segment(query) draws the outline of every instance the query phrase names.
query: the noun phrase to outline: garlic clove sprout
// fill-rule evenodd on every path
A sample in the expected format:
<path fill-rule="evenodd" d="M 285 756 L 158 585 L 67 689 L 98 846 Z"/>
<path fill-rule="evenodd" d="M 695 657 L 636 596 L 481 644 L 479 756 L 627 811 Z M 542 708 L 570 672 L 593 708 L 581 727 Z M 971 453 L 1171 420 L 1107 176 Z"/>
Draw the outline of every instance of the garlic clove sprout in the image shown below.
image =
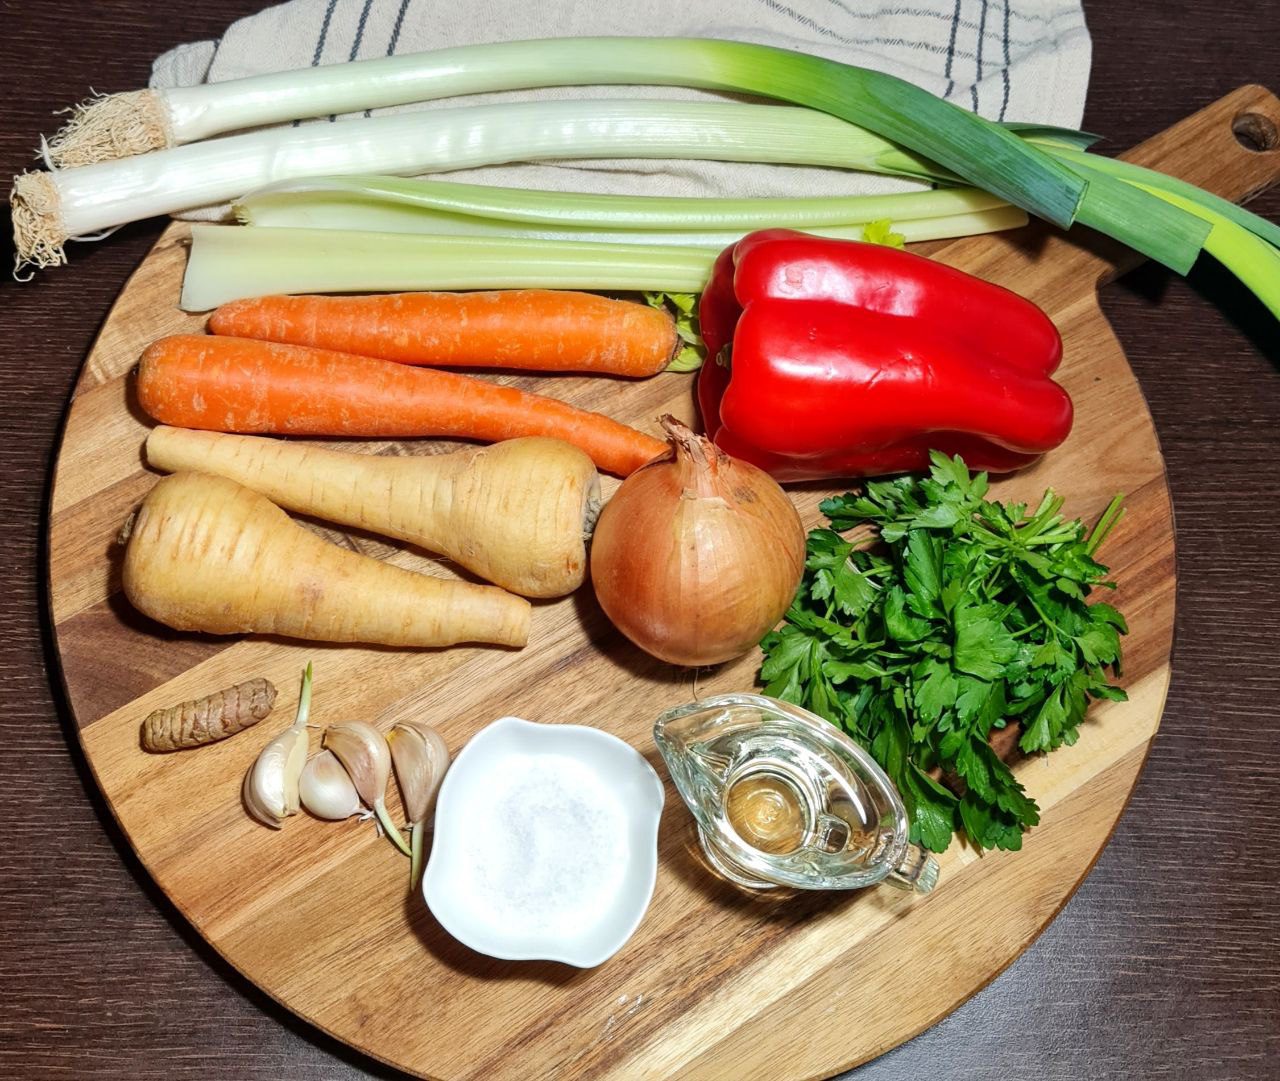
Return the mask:
<path fill-rule="evenodd" d="M 408 721 L 395 724 L 387 739 L 405 810 L 411 826 L 411 887 L 416 887 L 421 874 L 425 830 L 429 827 L 440 785 L 449 765 L 449 752 L 443 737 L 432 727 L 417 721 Z"/>
<path fill-rule="evenodd" d="M 246 808 L 253 817 L 267 826 L 278 829 L 283 826 L 284 819 L 297 813 L 300 807 L 299 782 L 306 760 L 308 748 L 307 720 L 311 702 L 312 667 L 309 663 L 303 674 L 296 716 L 291 726 L 268 743 L 262 750 L 246 775 L 242 788 L 242 799 Z"/>
<path fill-rule="evenodd" d="M 362 812 L 361 800 L 354 784 L 342 764 L 330 750 L 323 750 L 308 760 L 303 769 L 299 783 L 299 793 L 302 806 L 311 814 L 322 819 L 335 821 L 344 820 Z"/>
<path fill-rule="evenodd" d="M 385 806 L 385 793 L 391 770 L 391 755 L 386 739 L 380 731 L 366 722 L 354 721 L 327 727 L 322 742 L 324 748 L 332 752 L 346 770 L 362 801 L 373 810 L 379 822 L 393 844 L 406 855 L 410 855 L 410 850 L 401 833 L 392 823 Z"/>

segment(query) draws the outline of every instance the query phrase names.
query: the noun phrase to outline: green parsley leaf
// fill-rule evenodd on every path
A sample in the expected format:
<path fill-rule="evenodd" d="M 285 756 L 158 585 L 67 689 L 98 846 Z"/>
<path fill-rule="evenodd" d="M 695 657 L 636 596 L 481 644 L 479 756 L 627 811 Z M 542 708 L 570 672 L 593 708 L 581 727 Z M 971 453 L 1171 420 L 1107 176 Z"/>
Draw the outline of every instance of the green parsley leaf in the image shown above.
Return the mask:
<path fill-rule="evenodd" d="M 922 719 L 937 722 L 942 716 L 944 711 L 955 705 L 958 689 L 957 681 L 950 665 L 931 658 L 922 662 L 917 668 L 917 677 L 913 684 L 913 700 L 918 716 Z"/>
<path fill-rule="evenodd" d="M 886 634 L 897 642 L 915 642 L 924 639 L 930 632 L 929 622 L 911 615 L 906 610 L 906 602 L 907 594 L 901 586 L 893 585 L 888 591 L 884 604 L 883 614 Z"/>
<path fill-rule="evenodd" d="M 954 662 L 957 669 L 982 679 L 991 680 L 998 678 L 1016 652 L 1016 642 L 1005 628 L 999 607 L 994 605 L 975 606 L 962 604 L 956 607 L 953 618 L 956 632 Z"/>
<path fill-rule="evenodd" d="M 900 786 L 903 799 L 911 819 L 910 840 L 931 851 L 942 852 L 949 846 L 955 827 L 956 796 L 913 763 L 909 763 L 901 776 Z"/>
<path fill-rule="evenodd" d="M 906 587 L 913 596 L 927 603 L 924 607 L 926 611 L 937 606 L 933 603 L 941 598 L 941 541 L 923 530 L 911 530 L 907 535 L 906 555 L 903 572 Z"/>

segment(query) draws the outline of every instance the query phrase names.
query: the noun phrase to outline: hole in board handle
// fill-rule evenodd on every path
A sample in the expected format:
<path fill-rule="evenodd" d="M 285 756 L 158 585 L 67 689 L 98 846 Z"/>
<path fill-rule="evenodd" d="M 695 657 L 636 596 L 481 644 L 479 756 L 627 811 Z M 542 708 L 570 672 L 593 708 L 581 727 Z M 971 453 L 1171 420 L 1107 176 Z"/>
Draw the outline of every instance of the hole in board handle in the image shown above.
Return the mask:
<path fill-rule="evenodd" d="M 1232 130 L 1238 143 L 1251 152 L 1264 152 L 1280 147 L 1280 131 L 1271 119 L 1259 113 L 1247 112 L 1236 116 L 1232 123 Z"/>

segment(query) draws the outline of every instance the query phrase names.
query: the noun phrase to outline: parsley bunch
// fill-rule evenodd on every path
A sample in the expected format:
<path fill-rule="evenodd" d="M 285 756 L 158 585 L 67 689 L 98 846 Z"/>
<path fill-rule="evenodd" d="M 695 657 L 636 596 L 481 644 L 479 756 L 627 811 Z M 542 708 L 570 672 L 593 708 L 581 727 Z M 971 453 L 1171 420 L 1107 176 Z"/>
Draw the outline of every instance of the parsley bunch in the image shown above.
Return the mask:
<path fill-rule="evenodd" d="M 808 534 L 806 572 L 784 625 L 763 640 L 765 693 L 801 705 L 829 719 L 867 747 L 898 787 L 911 818 L 911 840 L 941 852 L 961 827 L 978 848 L 1019 849 L 1022 833 L 1040 819 L 1037 806 L 988 743 L 991 732 L 1015 720 L 1023 725 L 1019 746 L 1025 752 L 1048 751 L 1075 741 L 1090 698 L 1126 699 L 1125 692 L 1109 683 L 1105 669 L 1119 670 L 1123 617 L 1111 604 L 1085 602 L 1093 587 L 1112 587 L 1094 552 L 1121 514 L 1118 495 L 1090 534 L 1080 521 L 1063 522 L 1060 499 L 1049 491 L 1036 510 L 986 500 L 987 474 L 971 475 L 962 460 L 934 452 L 929 476 L 868 483 L 864 495 L 827 499 L 820 507 L 833 526 Z M 878 530 L 878 545 L 841 535 L 862 522 Z M 937 766 L 953 787 L 946 787 L 931 775 Z"/>

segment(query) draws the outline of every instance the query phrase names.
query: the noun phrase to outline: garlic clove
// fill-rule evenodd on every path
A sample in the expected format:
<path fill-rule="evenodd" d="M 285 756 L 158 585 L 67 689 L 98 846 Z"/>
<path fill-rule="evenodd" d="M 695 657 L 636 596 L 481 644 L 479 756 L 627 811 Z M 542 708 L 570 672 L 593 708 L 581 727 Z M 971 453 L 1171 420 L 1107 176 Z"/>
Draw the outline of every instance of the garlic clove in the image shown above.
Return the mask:
<path fill-rule="evenodd" d="M 274 740 L 263 750 L 246 777 L 243 790 L 244 802 L 251 815 L 262 823 L 277 829 L 282 827 L 284 819 L 297 813 L 299 809 L 298 781 L 305 761 L 306 751 L 306 732 L 297 733 L 289 729 Z"/>
<path fill-rule="evenodd" d="M 395 724 L 387 737 L 395 773 L 400 789 L 407 817 L 410 823 L 426 822 L 432 815 L 439 788 L 449 764 L 449 753 L 447 745 L 437 730 L 421 722 L 409 721 Z"/>
<path fill-rule="evenodd" d="M 299 782 L 306 760 L 308 749 L 307 719 L 310 709 L 312 669 L 309 663 L 303 676 L 296 717 L 292 725 L 269 742 L 262 750 L 246 775 L 242 788 L 242 800 L 250 814 L 265 825 L 278 829 L 282 827 L 285 818 L 297 814 L 300 806 Z"/>
<path fill-rule="evenodd" d="M 344 820 L 360 813 L 363 808 L 355 786 L 342 764 L 330 750 L 323 750 L 309 759 L 303 769 L 299 783 L 299 793 L 302 806 L 313 815 L 323 819 L 335 821 Z"/>
<path fill-rule="evenodd" d="M 334 754 L 346 770 L 362 801 L 370 807 L 384 798 L 391 768 L 390 752 L 384 735 L 371 725 L 359 720 L 327 727 L 322 740 L 322 746 Z"/>
<path fill-rule="evenodd" d="M 406 813 L 410 821 L 411 889 L 416 889 L 422 872 L 425 832 L 429 827 L 440 785 L 449 765 L 449 752 L 443 737 L 433 728 L 418 721 L 408 721 L 395 724 L 387 738 Z"/>
<path fill-rule="evenodd" d="M 322 742 L 323 747 L 333 753 L 348 773 L 362 801 L 373 810 L 389 839 L 406 855 L 410 855 L 410 849 L 402 834 L 391 822 L 384 800 L 391 769 L 391 755 L 385 736 L 372 725 L 359 720 L 327 727 Z"/>

